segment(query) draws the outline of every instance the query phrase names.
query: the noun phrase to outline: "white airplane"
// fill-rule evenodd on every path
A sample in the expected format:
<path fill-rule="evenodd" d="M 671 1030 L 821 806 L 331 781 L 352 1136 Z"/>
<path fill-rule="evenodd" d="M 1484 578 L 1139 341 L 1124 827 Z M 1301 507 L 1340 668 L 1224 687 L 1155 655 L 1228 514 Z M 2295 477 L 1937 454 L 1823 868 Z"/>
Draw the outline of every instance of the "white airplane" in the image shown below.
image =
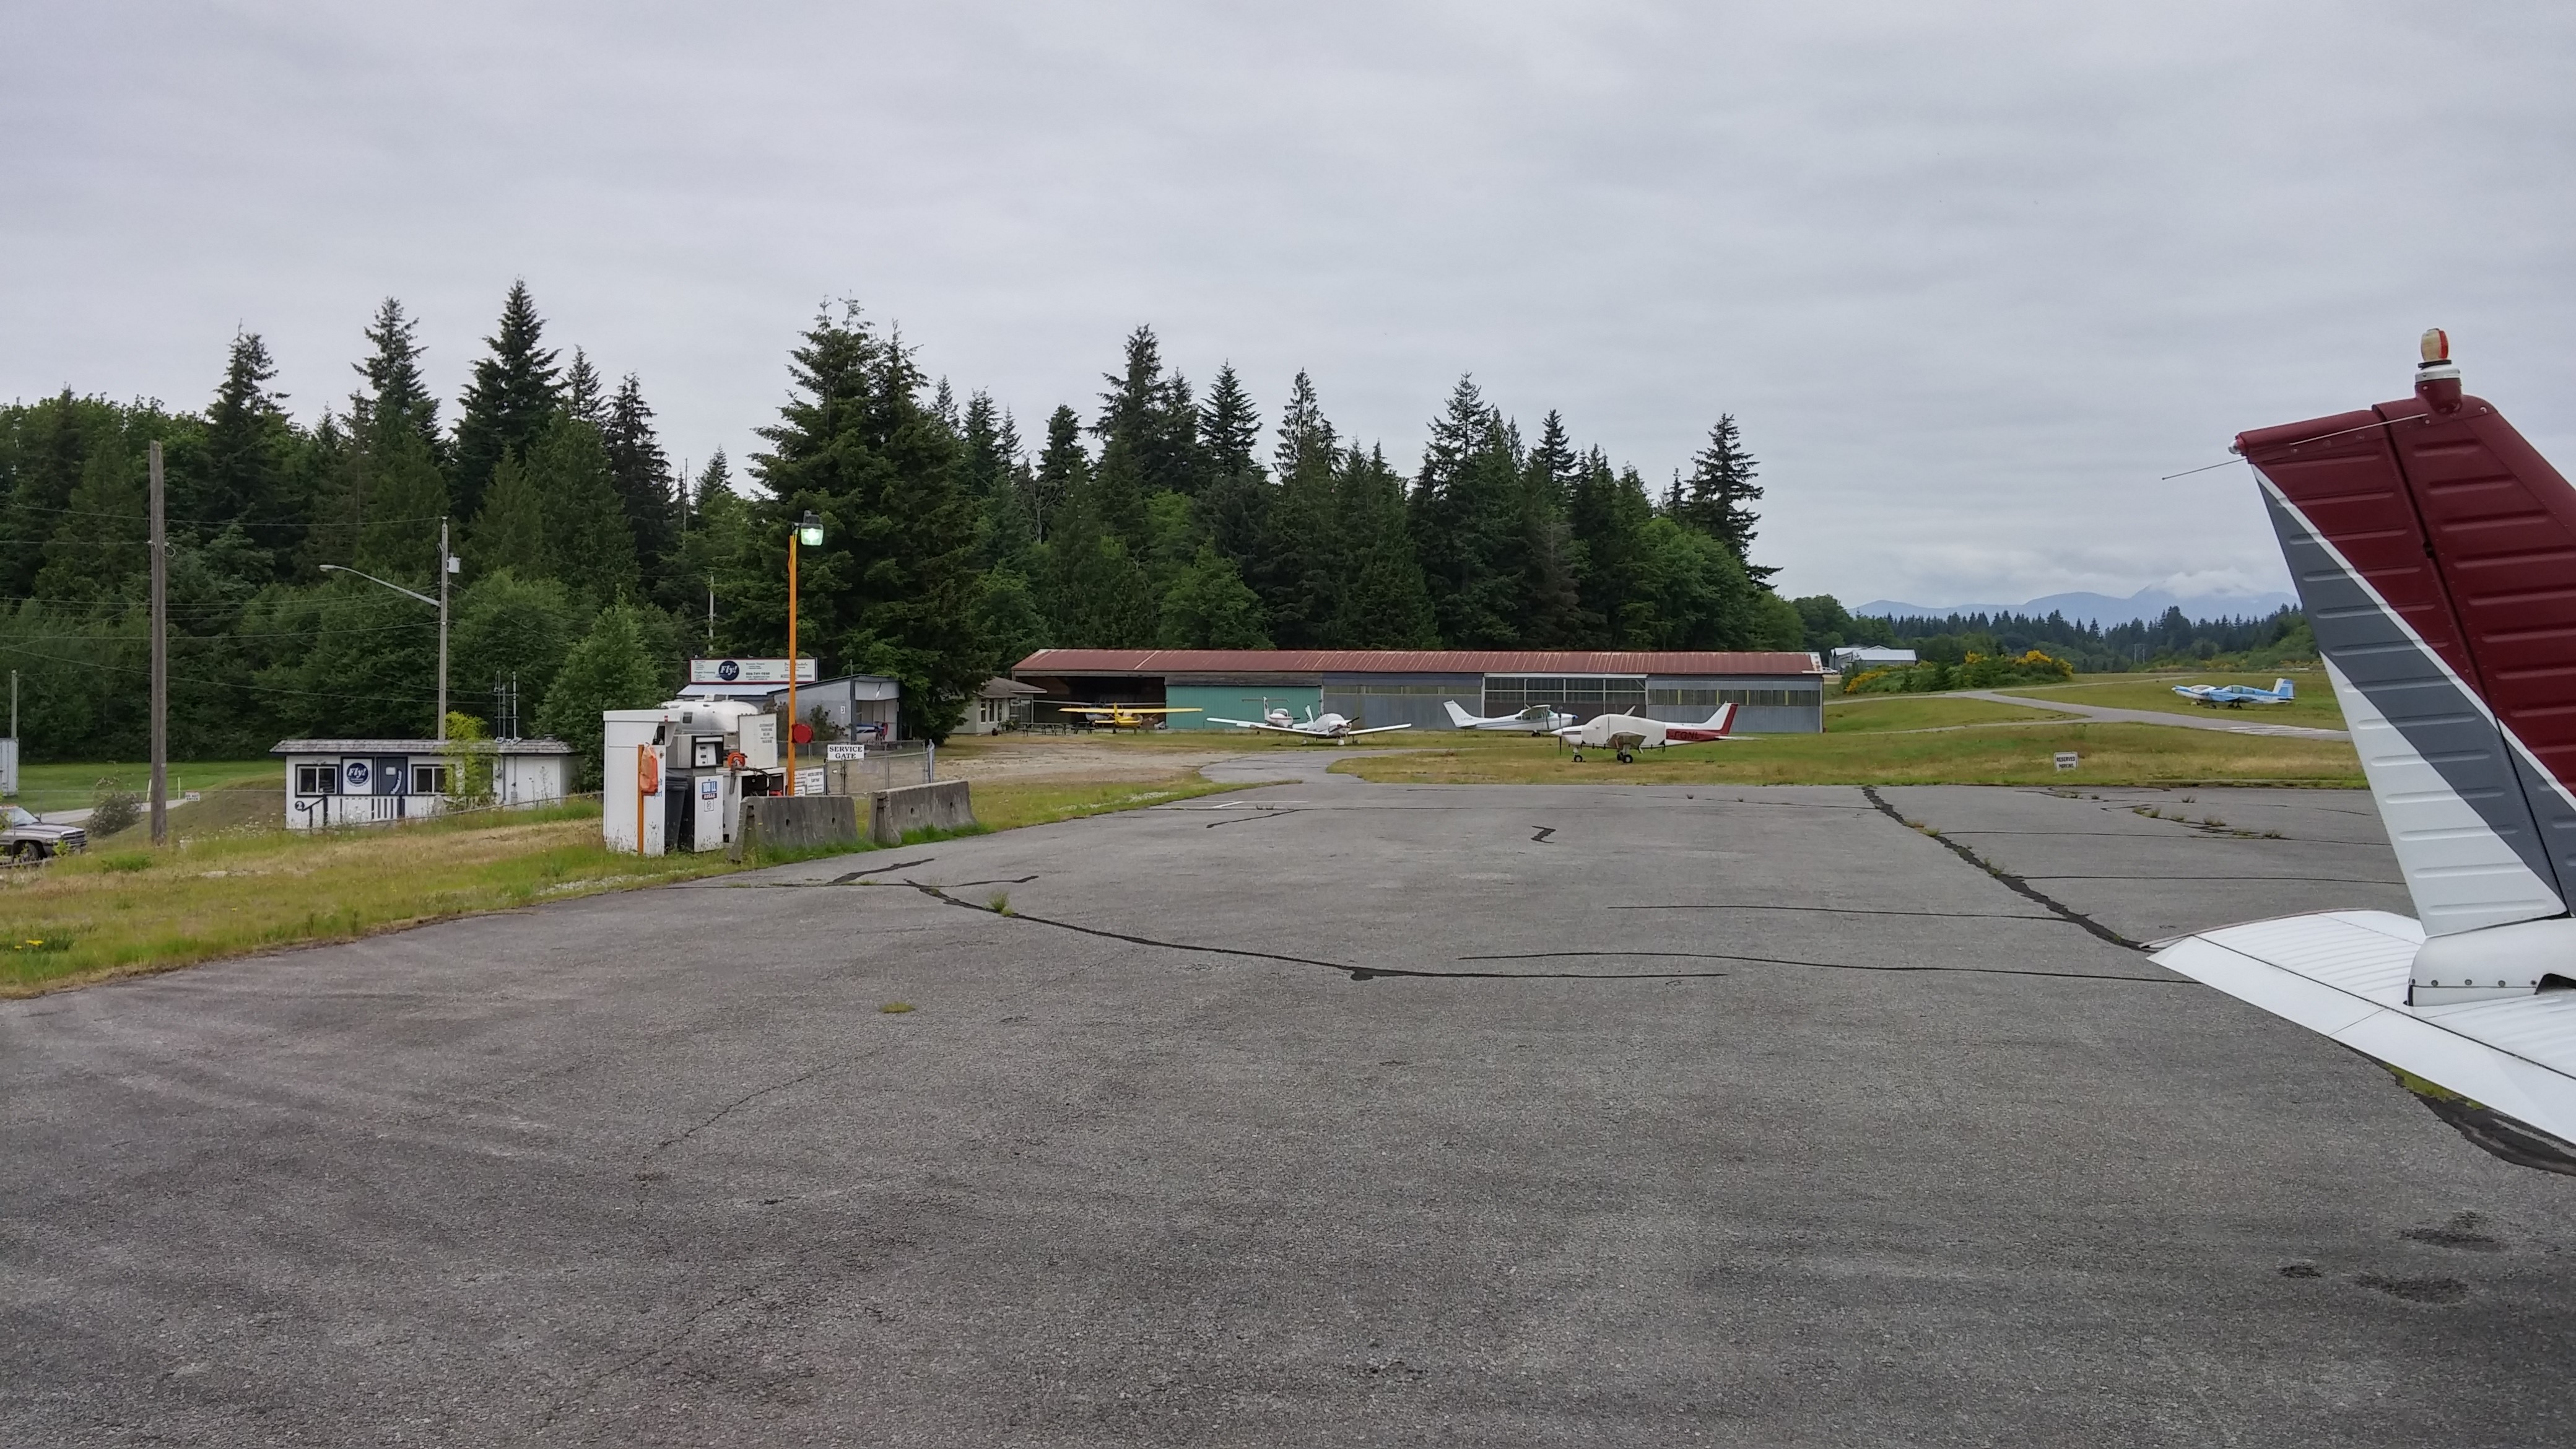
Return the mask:
<path fill-rule="evenodd" d="M 1612 748 L 1619 763 L 1632 763 L 1636 748 L 1666 746 L 1670 743 L 1732 742 L 1731 727 L 1736 705 L 1721 704 L 1707 721 L 1697 724 L 1671 723 L 1629 714 L 1603 714 L 1585 723 L 1555 730 L 1556 736 L 1574 745 L 1573 760 L 1580 763 L 1583 748 Z"/>
<path fill-rule="evenodd" d="M 2246 685 L 2177 685 L 2172 691 L 2197 703 L 2214 707 L 2241 707 L 2246 704 L 2278 704 L 2292 702 L 2295 697 L 2294 682 L 2286 677 L 2276 679 L 2274 686 L 2268 690 Z"/>
<path fill-rule="evenodd" d="M 1209 722 L 1268 732 L 1286 734 L 1317 742 L 1340 744 L 1363 735 L 1409 729 L 1409 724 L 1359 728 L 1349 718 L 1328 711 L 1318 717 L 1310 706 L 1307 720 L 1299 722 L 1284 708 L 1270 708 L 1261 722 L 1209 717 Z"/>
<path fill-rule="evenodd" d="M 2489 404 L 2463 394 L 2441 331 L 2427 332 L 2413 399 L 2239 435 L 2234 450 L 2252 465 L 2417 916 L 2342 909 L 2216 928 L 2154 944 L 2154 960 L 2376 1059 L 2470 1141 L 2517 1164 L 2576 1175 L 2576 848 L 2576 609 L 2576 490 Z"/>
<path fill-rule="evenodd" d="M 1574 716 L 1542 704 L 1532 705 L 1512 715 L 1485 717 L 1472 716 L 1456 701 L 1447 701 L 1445 707 L 1454 727 L 1461 729 L 1526 732 L 1534 736 L 1553 733 L 1576 723 Z"/>

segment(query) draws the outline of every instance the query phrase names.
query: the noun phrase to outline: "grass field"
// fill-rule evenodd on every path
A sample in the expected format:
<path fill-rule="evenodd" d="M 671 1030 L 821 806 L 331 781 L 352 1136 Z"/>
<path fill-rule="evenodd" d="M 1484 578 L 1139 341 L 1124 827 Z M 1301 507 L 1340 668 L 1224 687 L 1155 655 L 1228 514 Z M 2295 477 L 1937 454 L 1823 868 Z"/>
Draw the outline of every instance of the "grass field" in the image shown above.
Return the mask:
<path fill-rule="evenodd" d="M 1900 733 L 1844 730 L 1818 735 L 1751 736 L 1738 741 L 1641 752 L 1635 764 L 1620 766 L 1604 751 L 1591 751 L 1579 766 L 1550 742 L 1498 736 L 1461 737 L 1443 748 L 1342 760 L 1333 770 L 1384 783 L 2050 784 L 2071 786 L 2272 783 L 2360 787 L 2358 756 L 2342 741 L 2253 736 L 2142 724 L 2037 723 L 2003 728 Z M 2074 772 L 2057 772 L 2052 759 L 2060 751 L 2075 751 L 2081 762 Z"/>
<path fill-rule="evenodd" d="M 21 763 L 20 792 L 14 802 L 38 814 L 88 806 L 101 779 L 111 780 L 142 797 L 149 789 L 149 762 Z M 285 779 L 282 760 L 264 758 L 255 760 L 174 762 L 168 767 L 170 798 L 177 801 L 185 790 L 211 791 L 254 779 L 273 782 L 282 799 Z"/>
<path fill-rule="evenodd" d="M 2063 720 L 2071 716 L 2046 711 L 1944 695 L 1883 694 L 1829 699 L 1824 708 L 1827 733 L 1854 733 L 1921 730 L 2026 721 Z"/>
<path fill-rule="evenodd" d="M 170 815 L 177 846 L 156 851 L 132 831 L 40 868 L 0 872 L 0 996 L 11 996 L 270 949 L 349 939 L 432 920 L 739 870 L 719 852 L 641 859 L 604 850 L 596 804 L 451 817 L 394 827 L 306 833 L 282 830 L 280 797 L 262 782 L 210 793 L 206 801 Z M 975 807 L 985 829 L 1006 829 L 1155 804 L 1228 789 L 1185 771 L 1156 780 L 992 782 L 974 786 Z"/>
<path fill-rule="evenodd" d="M 2005 687 L 2001 692 L 2036 699 L 2056 699 L 2105 707 L 2201 715 L 2218 714 L 2260 722 L 2340 729 L 2346 726 L 2328 680 L 2321 669 L 2284 669 L 2260 674 L 2177 674 L 2089 676 L 2068 684 L 2027 687 Z M 2172 693 L 2174 686 L 2190 684 L 2245 684 L 2266 689 L 2283 676 L 2294 681 L 2296 699 L 2281 705 L 2249 705 L 2234 710 L 2212 710 Z"/>

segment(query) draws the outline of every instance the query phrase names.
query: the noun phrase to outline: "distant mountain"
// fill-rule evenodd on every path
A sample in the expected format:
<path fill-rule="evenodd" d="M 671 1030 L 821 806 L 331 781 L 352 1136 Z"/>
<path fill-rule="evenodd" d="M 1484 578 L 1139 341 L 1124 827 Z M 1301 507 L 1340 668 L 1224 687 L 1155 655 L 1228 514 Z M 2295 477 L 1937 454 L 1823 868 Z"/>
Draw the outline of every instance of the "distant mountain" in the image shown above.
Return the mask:
<path fill-rule="evenodd" d="M 2110 626 L 2137 620 L 2153 620 L 2176 606 L 2191 620 L 2266 616 L 2283 607 L 2297 607 L 2298 599 L 2287 593 L 2181 596 L 2159 588 L 2150 588 L 2124 599 L 2088 592 L 2059 593 L 2016 604 L 1975 603 L 1946 606 L 1926 606 L 1890 600 L 1876 600 L 1850 608 L 1854 615 L 1940 618 L 1951 614 L 2012 613 L 2041 617 L 2056 611 L 2072 621 Z"/>

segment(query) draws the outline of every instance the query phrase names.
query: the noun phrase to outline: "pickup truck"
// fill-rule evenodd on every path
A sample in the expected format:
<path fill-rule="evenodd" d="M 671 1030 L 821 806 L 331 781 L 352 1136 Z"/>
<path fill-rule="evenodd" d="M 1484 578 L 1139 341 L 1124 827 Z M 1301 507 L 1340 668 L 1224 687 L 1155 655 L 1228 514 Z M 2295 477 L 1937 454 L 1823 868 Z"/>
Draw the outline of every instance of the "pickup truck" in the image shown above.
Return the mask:
<path fill-rule="evenodd" d="M 0 854 L 13 862 L 32 862 L 63 853 L 85 850 L 88 835 L 81 826 L 45 823 L 21 807 L 8 806 L 0 817 L 6 824 L 0 828 Z"/>

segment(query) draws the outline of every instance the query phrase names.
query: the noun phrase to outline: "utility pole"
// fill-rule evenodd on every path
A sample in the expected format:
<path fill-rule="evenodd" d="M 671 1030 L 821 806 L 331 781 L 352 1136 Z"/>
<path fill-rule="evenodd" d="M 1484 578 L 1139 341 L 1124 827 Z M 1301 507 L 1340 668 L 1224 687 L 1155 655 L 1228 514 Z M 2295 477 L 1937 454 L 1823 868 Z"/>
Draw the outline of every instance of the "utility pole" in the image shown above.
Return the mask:
<path fill-rule="evenodd" d="M 167 555 L 164 512 L 165 492 L 162 442 L 154 439 L 149 445 L 150 609 L 151 644 L 149 745 L 150 751 L 149 813 L 151 842 L 157 847 L 167 843 L 167 750 L 166 727 L 167 703 Z"/>
<path fill-rule="evenodd" d="M 449 579 L 459 563 L 449 553 L 449 520 L 442 516 L 439 562 L 439 597 L 438 606 L 440 611 L 438 709 L 435 739 L 442 743 L 447 739 L 449 647 Z"/>

